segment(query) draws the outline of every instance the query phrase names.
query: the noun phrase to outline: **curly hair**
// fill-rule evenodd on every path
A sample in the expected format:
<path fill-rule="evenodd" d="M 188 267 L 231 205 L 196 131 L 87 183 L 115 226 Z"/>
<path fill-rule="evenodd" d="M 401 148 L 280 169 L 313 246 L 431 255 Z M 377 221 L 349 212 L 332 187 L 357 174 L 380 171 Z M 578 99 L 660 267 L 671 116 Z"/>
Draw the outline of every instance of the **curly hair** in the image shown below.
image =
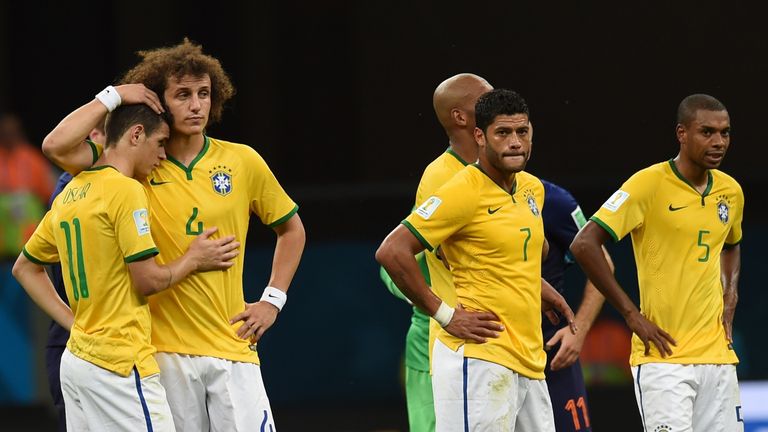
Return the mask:
<path fill-rule="evenodd" d="M 221 119 L 224 104 L 235 94 L 235 89 L 229 77 L 223 69 L 218 59 L 203 53 L 202 46 L 195 44 L 185 37 L 183 41 L 178 45 L 136 52 L 143 59 L 140 63 L 126 73 L 120 83 L 141 83 L 150 89 L 156 92 L 165 104 L 164 95 L 169 78 L 180 79 L 186 75 L 200 77 L 207 74 L 211 80 L 211 104 L 210 119 L 212 123 Z"/>

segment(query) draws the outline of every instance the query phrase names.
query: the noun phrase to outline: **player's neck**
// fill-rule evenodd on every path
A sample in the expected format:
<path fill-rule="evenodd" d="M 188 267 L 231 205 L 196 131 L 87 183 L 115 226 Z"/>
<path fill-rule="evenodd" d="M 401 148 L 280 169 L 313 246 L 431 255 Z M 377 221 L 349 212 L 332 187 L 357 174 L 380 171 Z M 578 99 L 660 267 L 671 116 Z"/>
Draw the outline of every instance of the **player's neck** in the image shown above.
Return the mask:
<path fill-rule="evenodd" d="M 199 155 L 203 148 L 205 142 L 205 138 L 203 134 L 190 135 L 172 134 L 166 146 L 166 153 L 182 164 L 186 166 Z"/>
<path fill-rule="evenodd" d="M 492 166 L 488 161 L 481 157 L 478 161 L 479 166 L 493 182 L 506 191 L 511 194 L 514 192 L 516 177 L 516 173 L 506 174 Z"/>
<path fill-rule="evenodd" d="M 700 192 L 703 192 L 707 187 L 709 178 L 708 175 L 709 170 L 701 167 L 685 159 L 679 155 L 673 159 L 673 163 L 680 174 L 692 185 Z"/>
<path fill-rule="evenodd" d="M 97 161 L 94 163 L 94 167 L 105 166 L 109 166 L 113 167 L 123 175 L 133 178 L 134 172 L 134 164 L 130 157 L 116 148 L 109 147 L 104 149 L 104 151 Z"/>
<path fill-rule="evenodd" d="M 467 163 L 473 163 L 478 160 L 478 146 L 473 136 L 466 136 L 462 134 L 453 134 L 449 136 L 449 145 L 452 150 Z"/>

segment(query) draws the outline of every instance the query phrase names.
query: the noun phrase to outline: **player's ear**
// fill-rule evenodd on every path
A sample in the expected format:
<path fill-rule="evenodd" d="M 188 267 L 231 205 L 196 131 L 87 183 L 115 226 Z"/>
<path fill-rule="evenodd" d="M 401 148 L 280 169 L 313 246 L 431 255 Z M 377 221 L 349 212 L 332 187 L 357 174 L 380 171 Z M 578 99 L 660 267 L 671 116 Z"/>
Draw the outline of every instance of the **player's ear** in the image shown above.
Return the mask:
<path fill-rule="evenodd" d="M 144 127 L 142 124 L 135 124 L 137 125 L 133 125 L 130 129 L 130 133 L 131 143 L 135 145 L 137 145 L 140 141 L 141 137 L 144 133 L 145 132 Z"/>
<path fill-rule="evenodd" d="M 476 127 L 475 126 L 474 132 L 474 136 L 476 143 L 480 146 L 485 146 L 485 137 L 484 133 L 480 128 Z"/>
<path fill-rule="evenodd" d="M 455 108 L 451 110 L 451 115 L 453 120 L 457 125 L 462 126 L 466 126 L 467 124 L 467 117 L 466 113 L 461 110 L 457 108 Z"/>
<path fill-rule="evenodd" d="M 676 136 L 679 143 L 682 144 L 684 140 L 686 137 L 687 132 L 685 128 L 682 124 L 678 123 L 676 127 Z"/>

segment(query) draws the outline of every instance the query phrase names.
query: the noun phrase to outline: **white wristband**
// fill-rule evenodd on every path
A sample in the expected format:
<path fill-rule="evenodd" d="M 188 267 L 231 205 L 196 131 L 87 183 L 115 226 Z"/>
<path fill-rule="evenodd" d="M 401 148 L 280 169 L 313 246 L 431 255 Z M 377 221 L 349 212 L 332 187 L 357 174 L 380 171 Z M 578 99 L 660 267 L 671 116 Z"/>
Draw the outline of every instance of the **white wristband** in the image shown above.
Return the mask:
<path fill-rule="evenodd" d="M 274 287 L 269 286 L 265 288 L 260 300 L 261 301 L 267 302 L 277 307 L 280 312 L 287 301 L 287 294 L 283 291 L 279 289 Z"/>
<path fill-rule="evenodd" d="M 442 302 L 433 317 L 440 325 L 442 327 L 446 327 L 451 321 L 455 311 L 455 309 L 450 307 L 444 302 Z"/>
<path fill-rule="evenodd" d="M 116 108 L 121 105 L 122 100 L 119 94 L 114 87 L 110 85 L 103 90 L 94 97 L 105 105 L 109 112 L 112 112 Z"/>

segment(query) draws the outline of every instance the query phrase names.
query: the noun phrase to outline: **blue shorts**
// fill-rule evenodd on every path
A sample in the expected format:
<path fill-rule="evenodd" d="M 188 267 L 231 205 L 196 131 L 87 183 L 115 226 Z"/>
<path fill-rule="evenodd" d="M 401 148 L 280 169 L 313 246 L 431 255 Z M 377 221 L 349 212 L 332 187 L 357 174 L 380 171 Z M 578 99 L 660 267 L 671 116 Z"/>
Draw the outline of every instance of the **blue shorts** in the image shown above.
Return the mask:
<path fill-rule="evenodd" d="M 547 351 L 547 361 L 545 371 L 547 384 L 553 409 L 555 424 L 557 432 L 592 432 L 587 403 L 587 396 L 580 363 L 578 360 L 570 367 L 554 371 L 550 371 L 550 364 L 560 346 L 558 343 L 551 350 Z"/>

